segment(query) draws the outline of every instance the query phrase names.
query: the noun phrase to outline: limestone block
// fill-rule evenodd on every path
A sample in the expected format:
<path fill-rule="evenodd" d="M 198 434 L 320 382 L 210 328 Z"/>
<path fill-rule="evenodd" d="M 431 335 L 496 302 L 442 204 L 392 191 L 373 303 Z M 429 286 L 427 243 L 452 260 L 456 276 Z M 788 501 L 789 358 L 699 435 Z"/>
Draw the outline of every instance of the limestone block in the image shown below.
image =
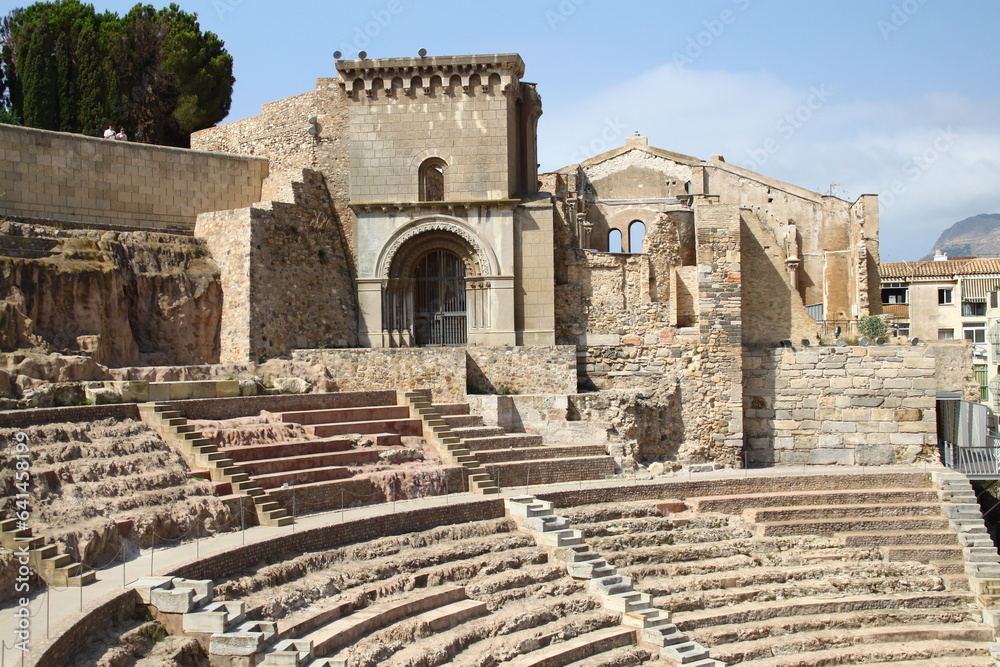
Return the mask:
<path fill-rule="evenodd" d="M 982 614 L 984 623 L 996 629 L 1000 629 L 1000 606 L 995 606 L 983 609 Z"/>
<path fill-rule="evenodd" d="M 276 392 L 282 394 L 296 394 L 307 393 L 312 389 L 312 385 L 305 380 L 300 378 L 276 378 L 272 380 L 272 385 Z"/>
<path fill-rule="evenodd" d="M 858 445 L 855 449 L 855 464 L 864 466 L 887 465 L 895 464 L 895 450 L 892 446 L 878 445 Z"/>
<path fill-rule="evenodd" d="M 95 405 L 115 404 L 123 402 L 121 396 L 114 389 L 106 387 L 101 387 L 97 388 L 88 386 L 85 389 L 85 396 L 88 402 Z"/>
<path fill-rule="evenodd" d="M 151 591 L 161 588 L 172 586 L 173 577 L 165 576 L 167 577 L 143 577 L 129 584 L 129 588 L 135 590 L 144 604 L 151 604 Z"/>
<path fill-rule="evenodd" d="M 810 450 L 809 463 L 813 465 L 855 465 L 854 450 L 823 448 Z"/>
<path fill-rule="evenodd" d="M 684 501 L 676 499 L 669 499 L 656 504 L 656 506 L 664 516 L 668 516 L 673 513 L 678 513 L 686 511 L 688 508 Z"/>
<path fill-rule="evenodd" d="M 195 592 L 193 588 L 174 588 L 170 589 L 156 588 L 150 592 L 150 603 L 160 611 L 165 613 L 186 614 L 194 609 Z"/>
<path fill-rule="evenodd" d="M 236 397 L 240 396 L 240 382 L 237 380 L 219 381 L 215 383 L 215 397 L 222 398 Z"/>

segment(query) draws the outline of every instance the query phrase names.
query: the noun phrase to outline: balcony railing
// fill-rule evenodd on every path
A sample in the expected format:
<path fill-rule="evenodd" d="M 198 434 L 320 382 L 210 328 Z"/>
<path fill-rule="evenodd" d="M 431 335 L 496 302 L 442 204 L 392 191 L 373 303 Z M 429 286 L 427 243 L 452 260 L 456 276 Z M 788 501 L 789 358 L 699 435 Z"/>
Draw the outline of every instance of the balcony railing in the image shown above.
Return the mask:
<path fill-rule="evenodd" d="M 882 308 L 883 314 L 890 315 L 894 318 L 903 319 L 909 319 L 909 304 L 882 304 Z"/>

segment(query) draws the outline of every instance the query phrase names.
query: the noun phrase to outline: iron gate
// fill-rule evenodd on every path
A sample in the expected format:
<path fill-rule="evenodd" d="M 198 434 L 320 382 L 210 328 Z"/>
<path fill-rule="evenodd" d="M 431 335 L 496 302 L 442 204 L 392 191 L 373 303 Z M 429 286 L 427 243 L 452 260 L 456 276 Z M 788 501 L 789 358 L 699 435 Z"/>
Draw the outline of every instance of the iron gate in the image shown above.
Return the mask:
<path fill-rule="evenodd" d="M 437 250 L 426 255 L 418 263 L 414 272 L 414 331 L 416 346 L 459 346 L 467 344 L 466 284 L 464 263 L 454 254 L 446 250 Z"/>

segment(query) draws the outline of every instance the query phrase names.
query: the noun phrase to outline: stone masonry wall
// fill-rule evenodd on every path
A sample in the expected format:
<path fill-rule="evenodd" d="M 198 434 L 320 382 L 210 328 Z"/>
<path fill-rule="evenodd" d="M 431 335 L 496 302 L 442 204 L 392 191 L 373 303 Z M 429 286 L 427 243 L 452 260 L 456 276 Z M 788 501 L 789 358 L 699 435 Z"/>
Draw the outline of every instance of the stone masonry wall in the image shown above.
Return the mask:
<path fill-rule="evenodd" d="M 886 465 L 936 460 L 935 359 L 925 347 L 857 347 L 748 350 L 744 361 L 746 378 L 744 420 L 750 465 L 834 464 L 855 465 Z"/>
<path fill-rule="evenodd" d="M 467 381 L 470 386 L 487 393 L 548 394 L 568 395 L 576 393 L 577 386 L 576 369 L 576 348 L 572 346 L 545 346 L 541 347 L 467 347 Z"/>
<path fill-rule="evenodd" d="M 289 184 L 288 202 L 273 201 L 246 209 L 205 214 L 199 218 L 197 234 L 205 239 L 222 272 L 223 294 L 223 316 L 221 338 L 221 363 L 237 363 L 282 355 L 295 348 L 344 347 L 357 345 L 357 308 L 351 269 L 340 230 L 336 224 L 332 201 L 321 173 L 301 169 L 296 179 Z"/>
<path fill-rule="evenodd" d="M 244 207 L 259 200 L 262 184 L 268 172 L 267 162 L 260 159 L 101 139 L 78 135 L 4 125 L 0 127 L 0 215 L 120 225 L 153 229 L 192 229 L 198 213 Z"/>

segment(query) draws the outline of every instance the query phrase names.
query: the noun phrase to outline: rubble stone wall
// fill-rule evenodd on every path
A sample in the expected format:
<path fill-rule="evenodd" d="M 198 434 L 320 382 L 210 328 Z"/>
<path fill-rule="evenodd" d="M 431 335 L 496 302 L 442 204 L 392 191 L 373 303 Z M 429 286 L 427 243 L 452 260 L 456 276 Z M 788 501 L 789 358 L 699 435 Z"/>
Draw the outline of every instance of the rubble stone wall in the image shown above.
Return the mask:
<path fill-rule="evenodd" d="M 574 394 L 577 389 L 576 364 L 576 348 L 572 346 L 541 346 L 537 347 L 467 347 L 467 381 L 470 386 L 487 393 L 542 394 Z"/>
<path fill-rule="evenodd" d="M 112 224 L 153 229 L 192 229 L 198 213 L 245 207 L 260 199 L 262 184 L 268 172 L 268 163 L 261 159 L 126 142 L 0 124 L 0 182 L 4 196 L 0 198 L 0 214 L 33 218 Z"/>
<path fill-rule="evenodd" d="M 744 426 L 747 436 L 747 454 L 751 465 L 835 464 L 852 465 L 887 465 L 936 460 L 936 360 L 926 347 L 857 347 L 791 348 L 749 349 L 744 360 L 746 383 L 744 402 Z"/>

